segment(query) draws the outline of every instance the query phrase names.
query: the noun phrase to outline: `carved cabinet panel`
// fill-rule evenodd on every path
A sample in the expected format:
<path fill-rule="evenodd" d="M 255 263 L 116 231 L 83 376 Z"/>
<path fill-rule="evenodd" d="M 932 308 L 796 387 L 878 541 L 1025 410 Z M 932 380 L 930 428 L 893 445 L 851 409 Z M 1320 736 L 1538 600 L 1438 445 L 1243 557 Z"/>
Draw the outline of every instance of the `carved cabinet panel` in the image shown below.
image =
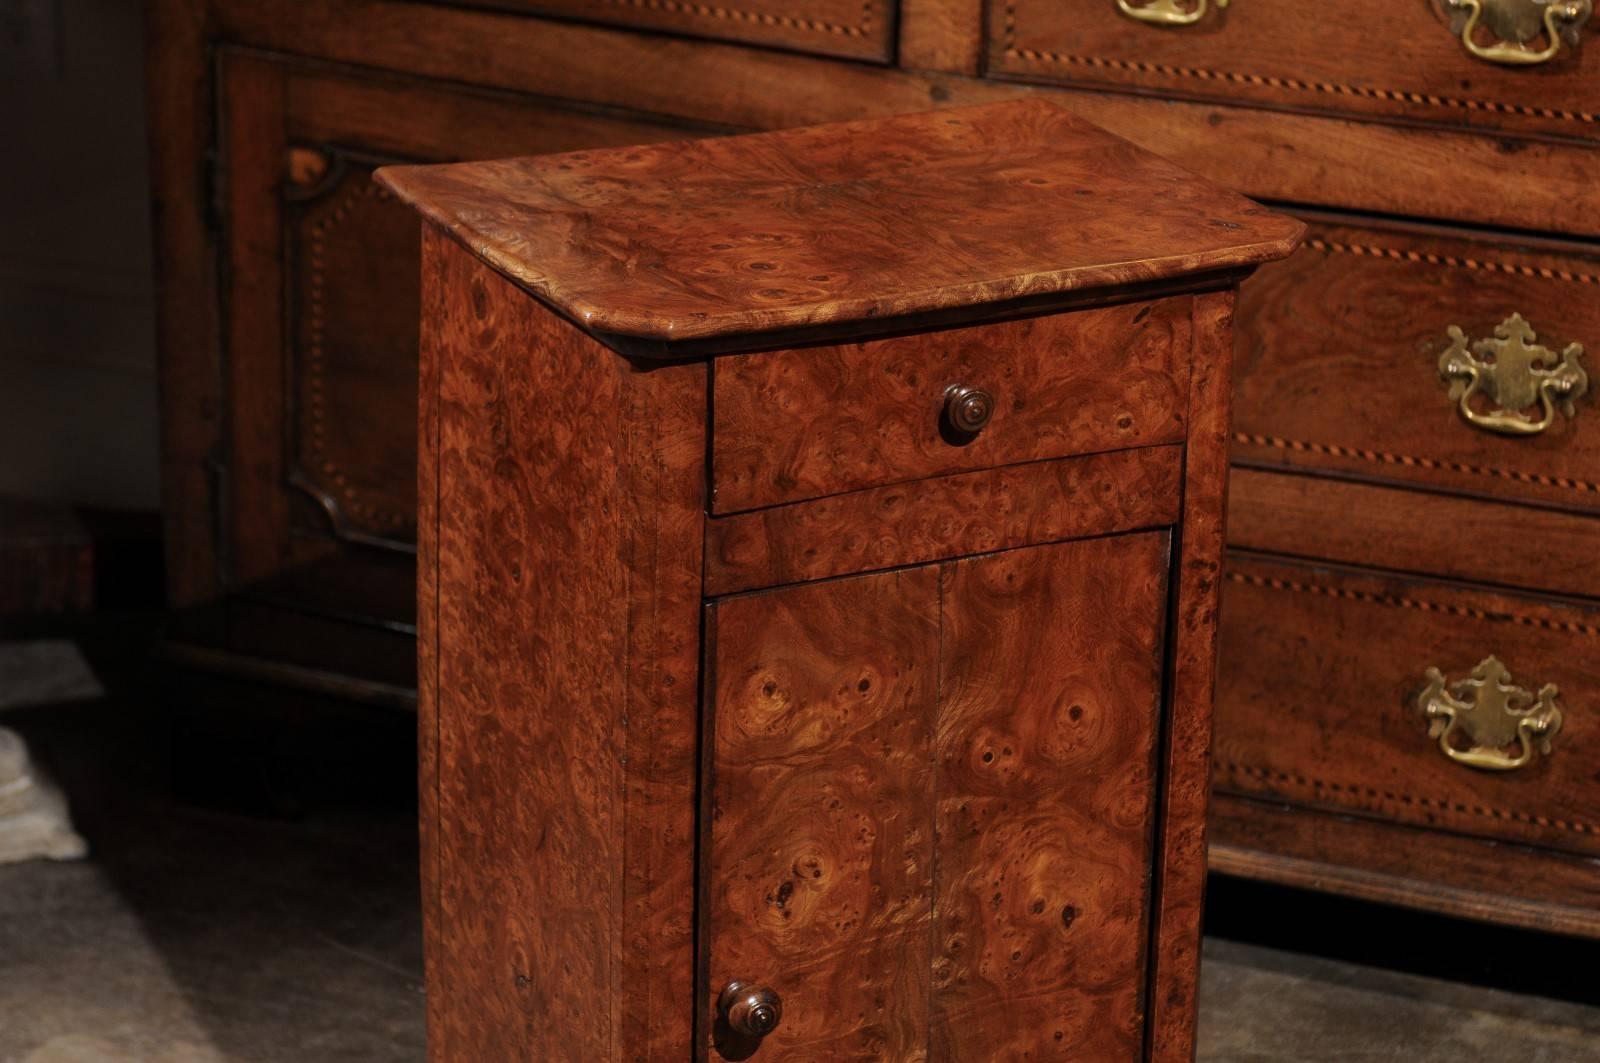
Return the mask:
<path fill-rule="evenodd" d="M 416 407 L 415 331 L 402 312 L 419 301 L 417 271 L 409 266 L 421 252 L 417 229 L 389 193 L 371 181 L 371 166 L 331 148 L 296 146 L 288 151 L 289 175 L 283 203 L 288 301 L 292 341 L 287 416 L 290 484 L 304 492 L 320 513 L 300 513 L 299 528 L 313 534 L 323 529 L 343 539 L 398 548 L 415 541 L 415 481 L 395 474 L 415 462 L 415 428 L 409 413 Z"/>
<path fill-rule="evenodd" d="M 219 459 L 218 552 L 224 585 L 281 604 L 402 630 L 410 625 L 416 512 L 417 320 L 419 309 L 417 220 L 370 178 L 376 165 L 395 160 L 440 161 L 643 142 L 687 135 L 687 128 L 396 77 L 340 71 L 224 51 L 219 69 L 222 109 L 216 187 L 230 219 L 223 235 L 224 316 L 222 327 L 225 448 Z M 241 650 L 264 647 L 265 631 L 247 631 L 235 607 L 231 636 Z"/>
<path fill-rule="evenodd" d="M 1153 532 L 1031 548 L 718 600 L 710 607 L 709 900 L 705 916 L 710 975 L 705 1015 L 728 982 L 768 986 L 781 997 L 785 1018 L 762 1046 L 759 1058 L 877 1060 L 1035 1058 L 1133 1059 L 1142 1052 L 1144 966 L 1169 537 Z M 740 1058 L 736 1034 L 715 1028 L 723 1058 Z"/>

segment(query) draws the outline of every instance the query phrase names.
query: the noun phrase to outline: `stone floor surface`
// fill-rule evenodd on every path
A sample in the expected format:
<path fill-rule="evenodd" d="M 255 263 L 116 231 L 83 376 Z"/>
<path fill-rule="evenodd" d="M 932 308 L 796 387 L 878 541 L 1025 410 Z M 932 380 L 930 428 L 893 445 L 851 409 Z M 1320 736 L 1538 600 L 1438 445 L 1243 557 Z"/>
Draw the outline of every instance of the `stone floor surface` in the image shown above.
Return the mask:
<path fill-rule="evenodd" d="M 29 705 L 13 668 L 0 723 L 17 728 L 57 771 L 93 850 L 88 861 L 0 866 L 0 1063 L 410 1063 L 423 1059 L 423 1012 L 412 795 L 406 790 L 405 719 L 374 717 L 353 730 L 356 739 L 325 750 L 315 728 L 287 738 L 318 757 L 268 756 L 259 786 L 294 798 L 243 811 L 200 785 L 200 800 L 177 798 L 184 757 L 212 747 L 184 736 L 193 721 L 173 720 L 143 676 L 133 683 L 138 694 L 117 693 Z M 1600 997 L 1595 994 L 1596 965 L 1539 983 L 1577 988 L 1564 999 L 1497 989 L 1474 971 L 1470 980 L 1388 970 L 1351 959 L 1362 951 L 1341 934 L 1338 958 L 1268 947 L 1259 937 L 1300 938 L 1307 922 L 1292 905 L 1315 903 L 1304 895 L 1254 894 L 1230 902 L 1227 882 L 1213 886 L 1217 916 L 1251 940 L 1207 939 L 1199 1059 L 1205 1063 L 1579 1063 L 1600 1060 Z M 1500 935 L 1507 953 L 1537 967 L 1554 948 L 1562 958 L 1596 956 L 1568 943 Z M 1476 928 L 1430 924 L 1441 941 L 1479 934 Z M 245 744 L 245 748 L 282 751 L 284 735 Z M 1380 912 L 1364 917 L 1402 927 L 1420 925 Z M 59 677 L 41 676 L 38 689 L 60 693 Z"/>

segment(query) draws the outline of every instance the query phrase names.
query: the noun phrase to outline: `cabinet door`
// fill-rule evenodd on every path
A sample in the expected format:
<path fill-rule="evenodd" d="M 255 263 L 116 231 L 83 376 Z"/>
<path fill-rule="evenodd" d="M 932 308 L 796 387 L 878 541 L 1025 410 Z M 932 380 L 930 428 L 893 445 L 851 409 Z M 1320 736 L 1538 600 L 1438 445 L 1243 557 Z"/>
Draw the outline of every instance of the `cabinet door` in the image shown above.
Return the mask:
<path fill-rule="evenodd" d="M 224 50 L 219 66 L 221 112 L 217 182 L 223 238 L 223 354 L 220 374 L 202 352 L 173 352 L 197 373 L 218 375 L 222 415 L 193 403 L 166 412 L 169 419 L 212 419 L 220 438 L 217 568 L 225 588 L 295 611 L 290 630 L 302 630 L 311 613 L 402 628 L 410 621 L 414 588 L 419 227 L 416 215 L 369 179 L 374 167 L 390 161 L 444 161 L 621 145 L 692 135 L 693 129 L 401 77 L 315 67 Z M 244 627 L 251 610 L 237 603 L 233 611 L 237 647 L 273 657 L 332 653 L 343 666 L 357 667 L 338 637 L 275 641 L 267 621 Z M 393 647 L 386 656 L 403 665 L 410 649 Z M 185 556 L 178 565 L 205 563 Z"/>
<path fill-rule="evenodd" d="M 1165 618 L 1168 536 L 1155 532 L 1033 548 L 726 599 L 711 606 L 704 912 L 704 1042 L 714 1058 L 906 1060 L 1073 1059 L 1124 1061 L 1142 1052 L 1149 868 Z M 719 1016 L 716 999 L 731 980 L 771 988 L 785 1011 L 777 1029 L 760 1042 L 739 1036 Z"/>

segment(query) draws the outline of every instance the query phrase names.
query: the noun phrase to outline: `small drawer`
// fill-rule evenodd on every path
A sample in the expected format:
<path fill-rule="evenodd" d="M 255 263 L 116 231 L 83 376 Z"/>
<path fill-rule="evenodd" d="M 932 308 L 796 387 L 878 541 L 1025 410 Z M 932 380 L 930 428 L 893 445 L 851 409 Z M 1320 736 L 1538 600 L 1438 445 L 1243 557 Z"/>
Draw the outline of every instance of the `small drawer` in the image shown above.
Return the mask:
<path fill-rule="evenodd" d="M 1222 605 L 1215 747 L 1215 784 L 1222 791 L 1587 854 L 1600 854 L 1600 781 L 1593 769 L 1600 752 L 1600 611 L 1546 599 L 1485 592 L 1476 588 L 1341 569 L 1293 565 L 1236 555 L 1230 558 Z"/>
<path fill-rule="evenodd" d="M 634 28 L 756 44 L 827 55 L 886 62 L 891 59 L 897 0 L 641 0 L 485 0 L 486 6 L 576 18 Z"/>
<path fill-rule="evenodd" d="M 1600 139 L 1593 86 L 1600 77 L 1600 22 L 1589 14 L 1590 0 L 1545 5 L 1541 0 L 1346 0 L 1342 3 L 1289 3 L 1278 0 L 997 0 L 989 5 L 989 75 L 1060 84 L 1137 87 L 1191 97 L 1244 101 L 1344 113 L 1400 116 L 1449 125 Z M 1577 17 L 1554 42 L 1544 30 L 1544 12 L 1575 10 Z M 1469 4 L 1484 11 L 1468 32 Z"/>
<path fill-rule="evenodd" d="M 1588 377 L 1587 360 L 1600 342 L 1600 259 L 1571 245 L 1481 240 L 1405 227 L 1335 225 L 1313 220 L 1310 238 L 1290 259 L 1267 267 L 1243 287 L 1239 312 L 1240 351 L 1235 400 L 1235 459 L 1284 467 L 1327 470 L 1466 492 L 1504 501 L 1530 501 L 1600 512 L 1600 415 Z"/>
<path fill-rule="evenodd" d="M 713 368 L 712 510 L 723 514 L 943 474 L 1081 454 L 1183 441 L 1193 300 L 1186 296 L 949 330 L 720 360 Z"/>

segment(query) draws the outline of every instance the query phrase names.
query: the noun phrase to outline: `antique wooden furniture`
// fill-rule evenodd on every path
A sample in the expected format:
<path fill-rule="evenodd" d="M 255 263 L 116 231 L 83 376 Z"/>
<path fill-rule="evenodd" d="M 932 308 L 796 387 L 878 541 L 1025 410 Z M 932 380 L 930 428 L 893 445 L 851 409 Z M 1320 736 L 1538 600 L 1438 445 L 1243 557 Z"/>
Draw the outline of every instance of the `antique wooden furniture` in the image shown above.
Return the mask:
<path fill-rule="evenodd" d="M 1094 128 L 1048 101 L 1015 102 L 726 139 L 379 171 L 380 183 L 422 211 L 420 711 L 431 1056 L 435 1061 L 686 1059 L 1188 1060 L 1192 1054 L 1234 286 L 1257 263 L 1288 254 L 1304 228 Z"/>
<path fill-rule="evenodd" d="M 1600 725 L 1595 716 L 1600 587 L 1592 541 L 1600 504 L 1594 399 L 1570 383 L 1600 331 L 1600 215 L 1586 208 L 1600 183 L 1600 53 L 1587 0 L 1347 0 L 1339 5 L 1260 0 L 521 0 L 429 4 L 391 0 L 153 0 L 150 45 L 154 180 L 161 275 L 166 516 L 172 600 L 197 620 L 173 645 L 192 664 L 405 706 L 413 703 L 416 228 L 410 213 L 367 178 L 374 163 L 496 157 L 803 125 L 1039 94 L 1223 184 L 1291 208 L 1313 227 L 1300 252 L 1260 273 L 1241 290 L 1229 567 L 1225 582 L 1213 864 L 1229 872 L 1506 922 L 1600 936 Z M 1452 759 L 1419 704 L 1433 669 L 1456 684 L 1493 656 L 1533 701 L 1551 683 L 1561 728 L 1532 735 L 1528 761 L 1503 772 Z M 1471 366 L 1520 334 L 1518 314 L 1560 377 L 1534 394 L 1532 434 L 1482 421 L 1495 408 L 1487 379 L 1461 408 Z"/>
<path fill-rule="evenodd" d="M 94 608 L 94 543 L 79 517 L 68 507 L 33 500 L 0 496 L 0 617 L 86 610 Z"/>

